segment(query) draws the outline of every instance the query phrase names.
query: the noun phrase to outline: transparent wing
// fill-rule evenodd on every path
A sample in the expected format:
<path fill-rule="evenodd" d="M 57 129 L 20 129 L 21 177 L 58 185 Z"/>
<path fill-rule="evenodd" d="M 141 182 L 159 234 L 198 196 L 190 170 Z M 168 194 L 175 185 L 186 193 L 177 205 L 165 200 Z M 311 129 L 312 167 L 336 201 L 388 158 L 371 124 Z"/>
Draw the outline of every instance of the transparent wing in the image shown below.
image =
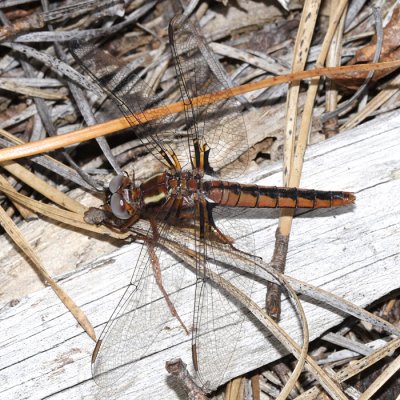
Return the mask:
<path fill-rule="evenodd" d="M 206 389 L 212 390 L 222 383 L 232 371 L 233 359 L 238 345 L 244 336 L 243 323 L 246 318 L 246 312 L 241 308 L 240 304 L 223 290 L 218 283 L 219 276 L 249 295 L 252 291 L 253 281 L 242 273 L 234 258 L 234 252 L 230 244 L 225 245 L 226 254 L 217 251 L 223 242 L 232 242 L 240 246 L 241 250 L 252 253 L 254 248 L 250 226 L 243 220 L 235 220 L 239 210 L 230 210 L 226 208 L 212 209 L 199 203 L 193 233 L 197 267 L 197 281 L 194 310 L 193 337 L 193 356 L 198 378 Z M 197 26 L 188 21 L 183 22 L 181 17 L 177 16 L 170 22 L 169 33 L 170 43 L 174 58 L 180 90 L 184 102 L 187 132 L 187 152 L 191 160 L 196 160 L 196 142 L 201 147 L 207 145 L 210 149 L 208 162 L 212 172 L 224 167 L 224 177 L 240 176 L 247 164 L 231 164 L 248 149 L 247 134 L 238 101 L 234 97 L 209 104 L 215 92 L 229 88 L 224 72 L 213 56 L 204 39 L 200 34 Z M 204 96 L 205 104 L 199 107 L 194 106 L 192 99 L 198 96 Z M 215 273 L 215 281 L 209 277 L 206 269 Z M 215 219 L 216 229 L 211 227 Z"/>
<path fill-rule="evenodd" d="M 96 48 L 94 43 L 89 42 L 71 41 L 70 50 L 77 63 L 82 66 L 85 71 L 97 84 L 100 92 L 111 100 L 110 106 L 116 106 L 134 129 L 137 136 L 143 144 L 156 158 L 165 163 L 164 155 L 169 149 L 167 143 L 175 138 L 175 130 L 172 124 L 172 116 L 168 115 L 148 122 L 142 113 L 140 118 L 142 123 L 133 115 L 141 113 L 147 109 L 162 105 L 160 99 L 148 85 L 136 74 L 134 65 L 125 63 L 103 50 Z"/>
<path fill-rule="evenodd" d="M 254 249 L 254 242 L 251 227 L 244 218 L 239 219 L 235 218 L 235 210 L 223 209 L 213 209 L 213 217 L 219 232 L 214 230 L 207 232 L 202 240 L 199 234 L 201 224 L 197 224 L 198 228 L 196 232 L 197 270 L 197 283 L 195 297 L 193 331 L 193 356 L 198 378 L 202 385 L 208 390 L 214 390 L 221 384 L 234 376 L 234 365 L 238 363 L 239 347 L 244 341 L 245 336 L 244 321 L 248 320 L 248 313 L 235 299 L 222 288 L 220 280 L 225 280 L 250 297 L 252 293 L 254 282 L 251 277 L 252 270 L 245 273 L 240 269 L 240 261 L 235 258 L 235 251 L 230 244 L 223 244 L 224 240 L 229 240 L 242 251 L 252 253 Z M 204 268 L 215 273 L 212 279 Z M 226 235 L 223 240 L 220 235 Z"/>
<path fill-rule="evenodd" d="M 180 324 L 167 304 L 165 295 L 160 288 L 160 280 L 169 300 L 175 308 L 178 301 L 179 291 L 182 285 L 185 269 L 160 247 L 154 248 L 144 245 L 136 265 L 131 282 L 109 321 L 105 327 L 100 337 L 93 356 L 92 370 L 94 379 L 99 386 L 107 388 L 117 382 L 121 384 L 128 382 L 132 384 L 137 373 L 136 364 L 139 360 L 157 350 L 156 340 L 162 330 L 168 330 L 167 326 Z M 158 264 L 158 268 L 154 268 L 154 263 Z M 161 233 L 166 236 L 164 228 Z"/>
<path fill-rule="evenodd" d="M 238 102 L 234 98 L 199 107 L 193 107 L 192 97 L 202 95 L 211 100 L 214 91 L 229 88 L 221 68 L 210 55 L 209 49 L 195 26 L 188 22 L 181 24 L 177 17 L 170 24 L 170 41 L 176 64 L 179 84 L 185 105 L 186 126 L 188 131 L 187 138 L 179 148 L 178 155 L 186 154 L 186 159 L 181 164 L 192 162 L 196 157 L 196 142 L 203 150 L 207 144 L 210 148 L 209 163 L 212 170 L 218 170 L 235 160 L 247 150 L 247 136 Z M 150 353 L 160 333 L 169 321 L 176 319 L 172 314 L 153 272 L 153 258 L 158 259 L 162 278 L 168 296 L 174 304 L 183 279 L 184 269 L 178 265 L 174 268 L 167 267 L 168 253 L 156 246 L 151 252 L 144 250 L 139 259 L 130 285 L 100 338 L 93 366 L 94 379 L 102 386 L 109 386 L 117 380 L 134 376 L 135 363 Z M 194 312 L 194 327 L 193 336 L 194 352 L 199 379 L 211 390 L 224 380 L 230 370 L 236 347 L 243 337 L 242 325 L 246 315 L 236 301 L 222 291 L 203 271 L 208 268 L 243 290 L 251 293 L 252 281 L 238 271 L 234 256 L 217 255 L 218 247 L 223 240 L 219 231 L 211 227 L 205 215 L 197 212 L 193 225 L 193 237 L 184 244 L 194 249 L 197 268 L 197 285 Z M 134 74 L 129 67 L 109 55 L 90 46 L 74 43 L 71 48 L 72 54 L 97 82 L 104 93 L 108 95 L 131 124 L 136 124 L 131 115 L 158 104 L 158 99 L 145 83 Z M 171 118 L 165 118 L 135 127 L 137 135 L 154 155 L 161 161 L 165 161 L 164 153 L 169 151 L 165 137 L 179 138 L 171 127 Z M 246 228 L 246 224 L 235 221 L 229 229 L 230 220 L 237 212 L 228 215 L 228 210 L 224 209 L 216 224 L 227 240 L 248 238 L 251 230 Z M 239 167 L 229 167 L 227 176 L 238 176 L 243 172 Z M 246 242 L 241 249 L 251 253 L 252 245 Z M 164 224 L 163 236 L 168 233 Z M 217 216 L 217 209 L 212 214 Z"/>
<path fill-rule="evenodd" d="M 203 96 L 208 101 L 215 97 L 214 93 L 224 89 L 229 89 L 230 85 L 225 77 L 225 73 L 201 35 L 197 26 L 189 21 L 182 22 L 182 16 L 177 16 L 171 20 L 169 28 L 170 45 L 174 58 L 178 82 L 185 107 L 186 124 L 188 135 L 186 146 L 190 159 L 195 159 L 195 150 L 193 144 L 196 139 L 201 144 L 206 144 L 211 148 L 209 159 L 210 166 L 215 172 L 225 166 L 224 176 L 231 178 L 241 175 L 246 167 L 245 161 L 239 165 L 229 165 L 248 150 L 247 134 L 243 118 L 240 113 L 241 105 L 234 97 L 201 106 L 194 106 L 192 99 L 198 96 Z"/>
<path fill-rule="evenodd" d="M 195 25 L 188 21 L 181 25 L 179 15 L 170 22 L 170 44 L 175 64 L 181 94 L 184 102 L 187 133 L 185 141 L 180 133 L 176 132 L 172 115 L 137 125 L 137 119 L 132 115 L 163 104 L 154 92 L 134 71 L 132 65 L 124 63 L 106 52 L 96 48 L 94 44 L 71 41 L 70 50 L 75 59 L 97 83 L 100 91 L 109 97 L 134 128 L 137 136 L 153 155 L 161 161 L 165 162 L 164 153 L 169 151 L 169 144 L 172 140 L 177 147 L 176 152 L 183 166 L 189 165 L 194 158 L 193 140 L 199 140 L 201 145 L 205 143 L 211 148 L 209 161 L 211 168 L 216 171 L 228 165 L 223 174 L 230 178 L 240 176 L 248 164 L 242 156 L 240 165 L 228 166 L 248 150 L 246 129 L 240 111 L 240 103 L 233 97 L 229 99 L 198 107 L 193 106 L 192 97 L 203 95 L 207 99 L 212 99 L 213 93 L 223 89 L 230 89 L 222 69 Z M 142 114 L 141 119 L 146 120 Z"/>

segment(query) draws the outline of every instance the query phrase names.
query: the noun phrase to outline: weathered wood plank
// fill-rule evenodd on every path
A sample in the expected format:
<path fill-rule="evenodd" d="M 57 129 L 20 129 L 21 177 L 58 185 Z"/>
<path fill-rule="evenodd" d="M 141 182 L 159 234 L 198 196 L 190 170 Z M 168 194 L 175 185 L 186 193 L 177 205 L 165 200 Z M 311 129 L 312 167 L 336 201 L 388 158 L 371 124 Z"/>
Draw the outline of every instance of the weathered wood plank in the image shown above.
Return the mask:
<path fill-rule="evenodd" d="M 357 206 L 346 210 L 323 210 L 304 213 L 295 219 L 290 245 L 287 266 L 287 274 L 334 292 L 361 306 L 365 306 L 392 290 L 399 288 L 398 267 L 400 247 L 400 212 L 396 194 L 400 192 L 400 128 L 400 115 L 394 115 L 389 119 L 373 122 L 323 143 L 311 147 L 307 153 L 302 186 L 311 188 L 355 191 L 357 195 Z M 43 289 L 22 299 L 15 306 L 5 305 L 0 312 L 0 399 L 93 399 L 102 398 L 125 399 L 179 399 L 176 389 L 164 369 L 164 362 L 178 355 L 190 363 L 190 338 L 184 335 L 177 324 L 170 325 L 170 330 L 160 338 L 151 355 L 140 361 L 140 368 L 135 380 L 128 388 L 116 388 L 115 393 L 102 390 L 91 380 L 90 359 L 93 344 L 49 289 Z M 92 262 L 81 264 L 77 270 L 60 278 L 60 283 L 87 314 L 99 333 L 111 314 L 130 278 L 140 246 L 132 243 Z M 281 348 L 272 345 L 262 331 L 249 322 L 245 326 L 247 336 L 236 354 L 234 376 L 270 362 L 280 356 Z M 265 210 L 251 220 L 258 254 L 268 260 L 272 254 L 277 210 Z M 320 336 L 322 332 L 341 321 L 344 315 L 304 300 L 312 338 Z M 288 301 L 283 301 L 282 326 L 299 341 L 298 321 L 292 315 Z M 279 184 L 281 180 L 280 166 L 276 165 L 268 171 L 251 175 L 250 179 L 261 184 Z M 183 289 L 179 310 L 183 319 L 190 322 L 191 307 L 185 299 L 193 296 L 193 286 Z M 253 297 L 262 304 L 265 288 L 258 287 Z M 62 250 L 68 251 L 60 235 L 55 238 L 55 246 Z"/>

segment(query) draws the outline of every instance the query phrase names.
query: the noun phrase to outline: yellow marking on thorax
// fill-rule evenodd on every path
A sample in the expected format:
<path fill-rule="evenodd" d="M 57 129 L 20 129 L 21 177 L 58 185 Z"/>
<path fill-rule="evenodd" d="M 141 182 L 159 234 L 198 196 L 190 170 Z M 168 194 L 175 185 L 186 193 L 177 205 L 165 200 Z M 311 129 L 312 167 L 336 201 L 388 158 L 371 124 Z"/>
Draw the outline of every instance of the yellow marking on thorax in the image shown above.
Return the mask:
<path fill-rule="evenodd" d="M 165 193 L 161 192 L 160 193 L 152 196 L 144 196 L 143 200 L 144 204 L 148 205 L 153 203 L 157 203 L 161 201 L 162 199 L 166 198 L 166 197 Z"/>

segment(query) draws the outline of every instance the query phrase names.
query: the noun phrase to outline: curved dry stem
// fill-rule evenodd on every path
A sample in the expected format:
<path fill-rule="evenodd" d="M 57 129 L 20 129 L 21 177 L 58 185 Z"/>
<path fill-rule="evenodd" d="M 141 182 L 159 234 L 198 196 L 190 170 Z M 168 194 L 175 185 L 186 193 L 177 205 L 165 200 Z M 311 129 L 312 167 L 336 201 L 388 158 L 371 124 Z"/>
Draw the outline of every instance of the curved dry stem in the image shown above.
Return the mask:
<path fill-rule="evenodd" d="M 331 395 L 333 399 L 346 399 L 346 397 L 333 380 L 307 355 L 308 349 L 308 328 L 304 312 L 300 302 L 297 296 L 286 280 L 284 276 L 270 268 L 269 272 L 276 280 L 282 284 L 289 294 L 298 312 L 299 317 L 302 323 L 303 333 L 303 344 L 301 348 L 270 316 L 249 297 L 222 277 L 209 270 L 201 271 L 217 285 L 247 308 L 281 343 L 285 348 L 297 358 L 298 362 L 290 378 L 277 399 L 281 400 L 286 399 L 296 382 L 305 364 L 308 371 L 309 369 L 327 392 Z M 196 268 L 193 251 L 183 246 L 169 240 L 165 240 L 164 245 L 192 268 Z"/>

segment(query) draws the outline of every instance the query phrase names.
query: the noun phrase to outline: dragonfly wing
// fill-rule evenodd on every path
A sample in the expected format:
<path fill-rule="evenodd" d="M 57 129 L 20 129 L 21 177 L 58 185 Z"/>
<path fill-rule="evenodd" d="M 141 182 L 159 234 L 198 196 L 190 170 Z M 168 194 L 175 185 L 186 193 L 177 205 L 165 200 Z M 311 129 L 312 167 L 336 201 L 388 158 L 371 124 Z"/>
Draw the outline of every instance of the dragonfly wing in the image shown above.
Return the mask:
<path fill-rule="evenodd" d="M 236 237 L 224 237 L 228 240 L 235 240 L 241 251 L 251 253 L 254 249 L 253 237 L 249 224 L 244 220 L 230 219 L 230 211 L 225 208 L 220 210 L 220 216 L 216 219 L 217 209 L 213 214 L 219 230 L 208 235 L 204 241 L 197 241 L 197 251 L 205 256 L 197 258 L 199 262 L 194 312 L 193 351 L 195 365 L 199 379 L 208 390 L 213 390 L 228 379 L 234 376 L 234 365 L 238 363 L 238 358 L 241 352 L 246 351 L 239 347 L 245 336 L 244 322 L 248 319 L 248 311 L 222 287 L 221 280 L 233 285 L 248 296 L 252 294 L 254 282 L 251 276 L 251 271 L 244 273 L 240 268 L 240 262 L 235 257 L 235 251 L 230 244 L 221 244 L 220 235 L 229 232 L 235 232 Z M 202 273 L 203 267 L 214 273 L 213 279 L 207 274 Z M 219 250 L 224 247 L 223 253 Z"/>
<path fill-rule="evenodd" d="M 172 125 L 172 116 L 170 115 L 159 118 L 155 121 L 147 121 L 142 113 L 141 118 L 143 124 L 139 124 L 138 118 L 134 114 L 141 113 L 147 109 L 156 107 L 162 105 L 162 103 L 151 87 L 144 82 L 135 72 L 135 67 L 120 60 L 103 50 L 96 48 L 94 43 L 89 42 L 71 41 L 70 48 L 71 53 L 77 62 L 84 70 L 96 83 L 100 92 L 111 100 L 111 105 L 116 106 L 129 123 L 135 129 L 135 133 L 142 142 L 145 147 L 158 159 L 162 162 L 166 162 L 162 154 L 168 151 L 167 143 L 171 141 L 175 134 L 175 130 Z"/>
<path fill-rule="evenodd" d="M 247 134 L 243 118 L 240 113 L 241 105 L 234 97 L 201 106 L 194 106 L 192 98 L 203 95 L 206 102 L 211 101 L 217 91 L 229 89 L 230 85 L 227 80 L 226 74 L 199 31 L 197 25 L 189 21 L 182 22 L 182 16 L 177 16 L 171 20 L 169 28 L 170 44 L 175 62 L 176 71 L 182 97 L 185 104 L 185 114 L 188 133 L 188 140 L 187 144 L 189 156 L 192 160 L 196 154 L 192 142 L 197 139 L 201 143 L 205 143 L 211 148 L 209 160 L 210 166 L 214 171 L 225 167 L 223 175 L 231 178 L 242 174 L 247 165 L 246 161 L 234 167 L 229 165 L 248 150 Z"/>
<path fill-rule="evenodd" d="M 160 289 L 153 266 L 156 258 L 159 265 L 162 284 L 167 293 L 172 304 L 176 305 L 185 270 L 180 264 L 175 262 L 169 254 L 158 247 L 152 252 L 148 246 L 144 245 L 136 265 L 131 282 L 109 321 L 106 325 L 101 335 L 93 355 L 92 366 L 93 377 L 99 386 L 107 388 L 117 382 L 121 383 L 133 382 L 137 373 L 136 363 L 156 350 L 156 338 L 164 331 L 164 335 L 169 333 L 168 325 L 175 326 L 179 324 L 171 312 Z"/>

